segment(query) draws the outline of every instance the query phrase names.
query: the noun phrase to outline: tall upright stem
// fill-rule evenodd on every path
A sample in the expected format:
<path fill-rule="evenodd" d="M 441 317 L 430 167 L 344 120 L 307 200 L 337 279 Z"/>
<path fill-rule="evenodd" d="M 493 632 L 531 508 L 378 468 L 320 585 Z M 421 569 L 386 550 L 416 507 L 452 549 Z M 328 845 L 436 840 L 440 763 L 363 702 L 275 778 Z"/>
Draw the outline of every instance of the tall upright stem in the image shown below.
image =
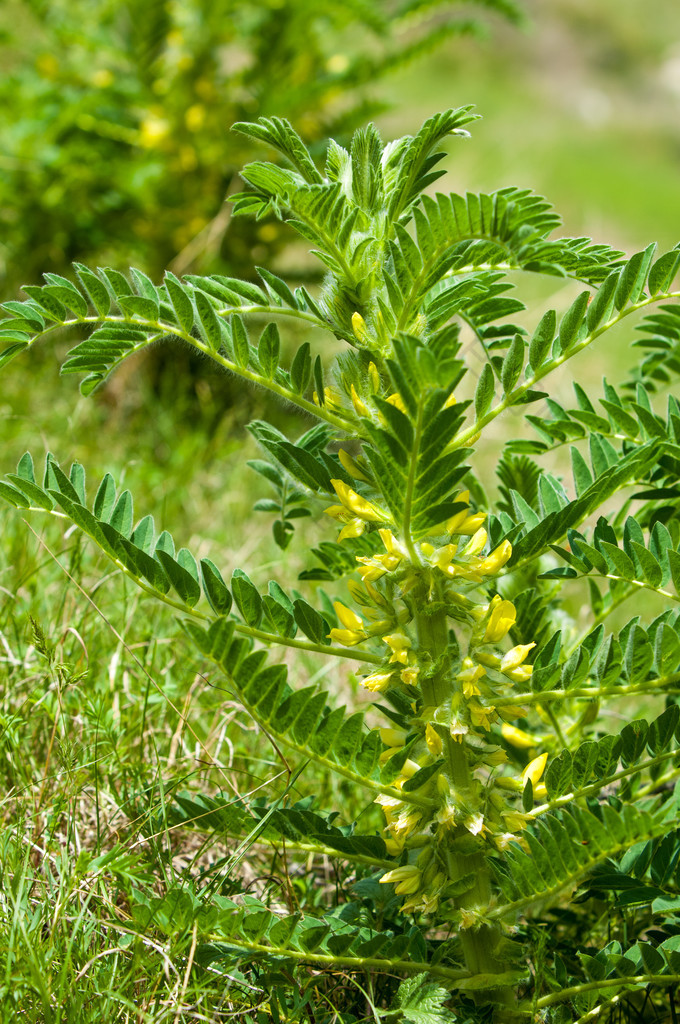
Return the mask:
<path fill-rule="evenodd" d="M 440 707 L 456 697 L 457 682 L 454 678 L 449 661 L 446 656 L 449 649 L 449 635 L 446 609 L 424 600 L 415 614 L 419 645 L 423 654 L 428 653 L 432 661 L 433 671 L 421 681 L 425 707 Z M 445 854 L 450 881 L 455 881 L 467 875 L 474 875 L 474 885 L 455 900 L 457 908 L 477 911 L 483 914 L 488 909 L 491 896 L 490 874 L 485 855 L 481 850 L 463 856 L 450 848 Z M 460 939 L 467 967 L 473 974 L 500 974 L 503 970 L 503 965 L 495 951 L 501 937 L 500 929 L 496 926 L 485 926 L 460 930 Z M 443 738 L 446 769 L 453 791 L 464 800 L 467 794 L 473 795 L 472 780 L 465 745 L 448 732 Z M 500 986 L 493 989 L 493 1000 L 508 1006 L 514 1001 L 513 990 Z M 462 823 L 452 833 L 453 840 L 468 833 Z M 480 992 L 477 998 L 484 1002 L 488 993 Z"/>

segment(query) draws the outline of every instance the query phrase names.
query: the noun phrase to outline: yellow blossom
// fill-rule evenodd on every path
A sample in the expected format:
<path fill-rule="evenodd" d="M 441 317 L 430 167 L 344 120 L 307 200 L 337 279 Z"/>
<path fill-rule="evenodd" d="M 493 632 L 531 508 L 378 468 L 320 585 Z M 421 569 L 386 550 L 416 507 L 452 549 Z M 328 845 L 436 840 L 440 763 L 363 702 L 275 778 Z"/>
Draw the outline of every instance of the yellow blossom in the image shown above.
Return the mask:
<path fill-rule="evenodd" d="M 446 829 L 452 829 L 456 823 L 456 807 L 450 800 L 446 800 L 436 813 L 436 821 Z"/>
<path fill-rule="evenodd" d="M 484 636 L 484 642 L 497 642 L 503 639 L 514 624 L 516 619 L 516 610 L 511 601 L 500 599 L 497 594 L 489 606 L 491 613 Z"/>
<path fill-rule="evenodd" d="M 483 575 L 492 575 L 498 572 L 507 562 L 511 556 L 512 552 L 512 547 L 509 541 L 505 540 L 496 548 L 482 561 L 478 567 L 478 571 Z"/>
<path fill-rule="evenodd" d="M 483 815 L 479 812 L 475 812 L 467 817 L 464 821 L 464 824 L 467 830 L 473 835 L 482 834 L 487 831 Z"/>
<path fill-rule="evenodd" d="M 457 527 L 465 521 L 469 513 L 469 508 L 460 511 L 446 521 L 445 527 L 446 531 L 450 534 L 457 532 Z M 469 491 L 464 491 L 455 498 L 456 503 L 463 503 L 469 506 Z"/>
<path fill-rule="evenodd" d="M 533 665 L 521 665 L 506 674 L 514 681 L 522 683 L 528 681 L 531 677 L 533 673 Z"/>
<path fill-rule="evenodd" d="M 368 408 L 359 396 L 353 384 L 351 384 L 350 393 L 353 406 L 357 414 L 364 417 L 369 417 L 370 415 Z"/>
<path fill-rule="evenodd" d="M 455 531 L 457 534 L 464 535 L 473 535 L 483 524 L 486 518 L 486 513 L 476 513 L 467 516 L 458 527 Z"/>
<path fill-rule="evenodd" d="M 465 908 L 461 908 L 459 912 L 460 916 L 460 930 L 466 930 L 479 927 L 480 925 L 484 923 L 482 915 L 479 912 L 472 909 Z"/>
<path fill-rule="evenodd" d="M 143 147 L 148 148 L 155 148 L 161 144 L 168 135 L 170 130 L 170 124 L 166 119 L 152 114 L 148 116 L 141 122 L 140 129 L 140 142 Z"/>
<path fill-rule="evenodd" d="M 518 728 L 507 723 L 503 723 L 501 727 L 501 733 L 504 739 L 513 746 L 519 749 L 529 749 L 535 746 L 537 741 L 535 737 Z"/>
<path fill-rule="evenodd" d="M 353 477 L 361 481 L 370 482 L 369 478 L 365 474 L 358 464 L 344 449 L 340 449 L 338 452 L 339 461 L 346 471 Z"/>
<path fill-rule="evenodd" d="M 365 584 L 376 581 L 382 577 L 388 570 L 383 566 L 379 564 L 373 559 L 361 556 L 357 556 L 357 561 L 360 565 L 357 572 Z"/>
<path fill-rule="evenodd" d="M 411 778 L 419 771 L 421 766 L 418 763 L 411 759 L 407 759 L 402 767 L 400 771 L 400 776 L 394 781 L 398 788 L 402 787 L 404 782 Z"/>
<path fill-rule="evenodd" d="M 381 384 L 380 375 L 375 363 L 371 361 L 368 367 L 368 373 L 373 392 L 376 393 L 380 390 Z"/>
<path fill-rule="evenodd" d="M 363 620 L 352 610 L 337 600 L 333 606 L 339 621 L 346 628 L 352 630 L 363 630 L 364 626 Z"/>
<path fill-rule="evenodd" d="M 336 411 L 342 409 L 342 398 L 339 393 L 328 387 L 324 387 L 324 403 L 327 408 L 332 411 Z M 314 403 L 318 406 L 320 406 L 319 396 L 315 390 L 312 395 Z"/>
<path fill-rule="evenodd" d="M 515 646 L 504 655 L 501 661 L 500 670 L 503 673 L 508 673 L 522 665 L 531 650 L 536 646 L 535 642 L 528 644 Z"/>
<path fill-rule="evenodd" d="M 328 635 L 330 639 L 344 646 L 353 646 L 362 641 L 365 637 L 364 632 L 356 630 L 333 628 Z"/>
<path fill-rule="evenodd" d="M 498 851 L 502 852 L 507 849 L 512 842 L 518 842 L 517 837 L 510 832 L 504 832 L 494 835 L 493 840 L 495 846 Z"/>
<path fill-rule="evenodd" d="M 404 866 L 393 869 L 381 877 L 380 883 L 390 883 L 395 885 L 395 892 L 398 894 L 411 894 L 417 892 L 420 887 L 421 875 L 421 871 L 413 865 L 404 865 Z"/>
<path fill-rule="evenodd" d="M 97 69 L 92 76 L 92 81 L 96 88 L 106 88 L 111 85 L 112 85 L 115 80 L 113 73 L 108 69 Z"/>
<path fill-rule="evenodd" d="M 474 533 L 469 541 L 460 553 L 460 557 L 469 558 L 479 554 L 484 547 L 487 541 L 487 532 L 484 528 L 480 528 Z M 482 571 L 481 567 L 487 561 L 486 559 L 477 567 L 477 571 Z"/>
<path fill-rule="evenodd" d="M 450 734 L 454 740 L 454 741 L 462 743 L 464 737 L 469 731 L 468 726 L 461 719 L 456 716 L 451 718 L 450 727 Z"/>
<path fill-rule="evenodd" d="M 456 680 L 462 683 L 463 692 L 466 698 L 480 695 L 480 690 L 475 684 L 481 677 L 485 675 L 485 670 L 483 666 L 474 663 L 470 657 L 465 657 L 462 663 L 461 669 L 456 676 Z"/>
<path fill-rule="evenodd" d="M 390 831 L 396 836 L 408 837 L 418 830 L 422 816 L 422 812 L 411 808 L 405 808 L 389 826 Z"/>
<path fill-rule="evenodd" d="M 492 767 L 498 766 L 508 762 L 508 758 L 506 752 L 501 748 L 496 748 L 484 753 L 483 757 L 483 761 L 487 766 Z"/>
<path fill-rule="evenodd" d="M 378 532 L 388 555 L 397 560 L 397 562 L 407 557 L 406 549 L 400 543 L 389 529 L 381 528 Z"/>
<path fill-rule="evenodd" d="M 382 741 L 389 747 L 400 747 L 404 746 L 408 735 L 406 731 L 389 727 L 384 727 L 379 729 L 379 734 Z"/>
<path fill-rule="evenodd" d="M 456 404 L 456 399 L 453 393 L 451 393 L 444 404 L 442 408 L 447 409 L 451 407 Z"/>
<path fill-rule="evenodd" d="M 486 731 L 489 731 L 493 720 L 495 720 L 495 707 L 492 705 L 484 706 L 475 701 L 470 703 L 469 708 L 471 720 L 476 727 L 480 727 Z"/>
<path fill-rule="evenodd" d="M 396 662 L 406 665 L 408 661 L 408 650 L 411 646 L 411 640 L 401 632 L 397 632 L 382 638 L 384 642 L 388 645 L 393 652 L 389 660 L 390 664 Z"/>
<path fill-rule="evenodd" d="M 404 847 L 404 842 L 403 838 L 399 839 L 388 835 L 384 840 L 387 852 L 395 857 L 400 854 Z"/>
<path fill-rule="evenodd" d="M 343 505 L 351 512 L 355 515 L 366 520 L 378 522 L 385 519 L 383 514 L 371 503 L 362 497 L 348 485 L 344 481 L 337 479 L 331 479 L 331 483 L 338 497 Z"/>
<path fill-rule="evenodd" d="M 415 913 L 417 912 L 430 915 L 436 912 L 439 905 L 439 893 L 418 893 L 405 901 L 401 908 L 402 913 Z"/>
<path fill-rule="evenodd" d="M 353 330 L 356 340 L 362 344 L 369 345 L 371 340 L 366 323 L 362 315 L 358 311 L 353 313 L 351 320 Z"/>
<path fill-rule="evenodd" d="M 361 680 L 361 685 L 368 690 L 374 692 L 384 692 L 388 687 L 392 678 L 391 673 L 375 673 L 366 677 Z"/>
<path fill-rule="evenodd" d="M 503 812 L 502 816 L 508 831 L 513 832 L 521 831 L 525 828 L 527 824 L 535 820 L 534 816 L 515 811 Z"/>
<path fill-rule="evenodd" d="M 402 398 L 399 393 L 394 393 L 385 400 L 389 403 L 394 406 L 400 411 L 406 415 L 407 411 Z"/>
<path fill-rule="evenodd" d="M 429 723 L 426 724 L 425 739 L 428 749 L 433 756 L 437 757 L 441 755 L 443 748 L 443 743 L 439 734 L 433 726 Z"/>
<path fill-rule="evenodd" d="M 415 686 L 417 683 L 420 670 L 419 666 L 409 666 L 400 671 L 400 676 L 401 680 L 405 685 Z"/>
<path fill-rule="evenodd" d="M 545 752 L 532 760 L 526 767 L 523 773 L 522 779 L 524 786 L 530 779 L 535 790 L 544 772 L 549 753 Z"/>

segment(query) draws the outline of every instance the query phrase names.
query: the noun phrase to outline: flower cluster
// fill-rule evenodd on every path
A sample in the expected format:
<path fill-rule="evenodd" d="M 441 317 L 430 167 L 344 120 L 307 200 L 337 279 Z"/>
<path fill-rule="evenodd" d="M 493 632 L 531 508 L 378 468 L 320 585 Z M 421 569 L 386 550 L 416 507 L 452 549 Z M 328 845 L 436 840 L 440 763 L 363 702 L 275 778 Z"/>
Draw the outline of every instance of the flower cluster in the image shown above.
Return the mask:
<path fill-rule="evenodd" d="M 512 723 L 525 714 L 522 707 L 506 699 L 525 690 L 533 669 L 528 661 L 535 643 L 507 644 L 518 614 L 512 600 L 487 590 L 513 554 L 507 539 L 489 550 L 484 515 L 471 509 L 468 491 L 456 498 L 462 507 L 431 536 L 410 549 L 398 538 L 384 511 L 338 479 L 332 482 L 341 503 L 326 511 L 344 524 L 339 539 L 358 535 L 375 522 L 383 550 L 357 559 L 358 580 L 349 587 L 361 610 L 361 616 L 338 602 L 334 605 L 340 625 L 330 633 L 331 639 L 348 647 L 378 637 L 385 646 L 384 662 L 361 681 L 368 691 L 382 694 L 400 690 L 414 711 L 405 728 L 380 730 L 385 747 L 381 764 L 396 766 L 391 787 L 401 795 L 382 794 L 377 798 L 385 817 L 384 836 L 389 852 L 405 861 L 380 879 L 405 897 L 404 911 L 430 913 L 451 893 L 447 856 L 456 846 L 502 850 L 512 841 L 520 842 L 531 815 L 517 808 L 517 799 L 530 781 L 535 798 L 546 794 L 542 778 L 548 755 L 535 749 L 536 740 Z M 438 659 L 420 633 L 422 621 L 435 614 L 454 621 L 456 642 Z M 516 751 L 521 762 L 525 750 L 531 757 L 517 775 L 506 774 L 508 758 L 503 743 Z M 360 480 L 361 466 L 344 454 L 343 466 Z M 475 913 L 467 908 L 460 927 L 476 923 Z M 413 786 L 422 770 L 423 785 Z"/>

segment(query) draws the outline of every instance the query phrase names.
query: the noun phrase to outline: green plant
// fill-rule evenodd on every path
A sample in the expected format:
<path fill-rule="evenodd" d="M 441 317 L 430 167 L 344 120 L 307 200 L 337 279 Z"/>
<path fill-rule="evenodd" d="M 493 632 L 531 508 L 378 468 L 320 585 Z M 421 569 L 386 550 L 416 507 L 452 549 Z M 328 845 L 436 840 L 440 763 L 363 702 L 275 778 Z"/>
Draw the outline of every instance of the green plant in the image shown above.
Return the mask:
<path fill-rule="evenodd" d="M 27 278 L 34 279 L 47 264 L 61 273 L 77 258 L 117 266 L 122 252 L 155 276 L 175 260 L 174 270 L 223 270 L 242 276 L 256 262 L 267 261 L 282 242 L 279 224 L 248 225 L 224 243 L 229 207 L 223 204 L 241 165 L 253 156 L 249 140 L 225 134 L 225 127 L 238 120 L 286 113 L 310 142 L 350 131 L 384 106 L 374 86 L 389 73 L 424 57 L 450 36 L 480 31 L 483 22 L 440 1 L 425 4 L 412 0 L 315 4 L 309 0 L 218 0 L 153 0 L 141 7 L 130 0 L 13 0 L 0 15 L 0 42 L 4 72 L 0 86 L 2 153 L 0 160 L 0 285 L 6 297 Z M 516 20 L 519 12 L 511 0 L 480 0 L 470 5 Z"/>
<path fill-rule="evenodd" d="M 255 508 L 275 516 L 272 535 L 283 552 L 305 556 L 293 539 L 296 519 L 321 536 L 295 587 L 284 575 L 263 592 L 240 567 L 228 583 L 210 558 L 197 559 L 145 516 L 135 524 L 132 497 L 107 475 L 89 501 L 82 465 L 65 473 L 51 454 L 39 480 L 29 453 L 0 487 L 9 504 L 75 524 L 142 590 L 181 615 L 185 634 L 267 737 L 288 781 L 269 798 L 175 789 L 164 816 L 241 839 L 216 875 L 190 894 L 131 894 L 131 919 L 139 930 L 184 935 L 196 971 L 217 971 L 243 1002 L 275 1020 L 498 1021 L 528 1020 L 659 1019 L 680 980 L 680 844 L 678 834 L 680 639 L 675 603 L 680 593 L 678 490 L 680 407 L 672 394 L 662 415 L 659 392 L 678 377 L 680 246 L 656 258 L 654 245 L 631 257 L 586 239 L 550 239 L 559 220 L 546 201 L 526 190 L 506 188 L 492 195 L 430 195 L 443 140 L 475 119 L 469 107 L 433 116 L 418 133 L 384 146 L 373 126 L 355 133 L 349 152 L 331 141 L 323 175 L 287 121 L 265 118 L 237 129 L 279 151 L 289 167 L 253 162 L 242 173 L 250 189 L 234 198 L 236 213 L 284 219 L 312 244 L 328 275 L 316 296 L 262 268 L 259 285 L 221 276 L 166 277 L 159 288 L 144 273 L 76 268 L 77 282 L 52 274 L 22 302 L 5 303 L 0 366 L 65 326 L 83 335 L 63 363 L 63 373 L 85 373 L 81 388 L 87 395 L 128 356 L 163 338 L 179 338 L 241 379 L 266 389 L 315 420 L 295 441 L 264 421 L 250 424 L 265 457 L 250 463 L 271 489 Z M 605 381 L 601 397 L 575 382 L 576 405 L 567 408 L 539 387 L 568 361 L 612 330 L 617 338 L 636 313 L 641 362 L 617 388 Z M 372 705 L 349 713 L 336 696 L 313 684 L 301 687 L 286 663 L 270 661 L 269 647 L 353 664 Z M 524 274 L 558 275 L 582 289 L 561 316 L 549 308 L 529 329 L 514 322 L 525 310 L 511 291 Z M 236 869 L 248 849 L 263 844 L 284 849 L 288 888 L 242 893 Z M 323 855 L 343 870 L 332 907 L 297 898 L 306 858 Z M 311 765 L 343 786 L 352 822 L 303 791 Z M 291 319 L 310 331 L 284 369 L 277 322 Z M 497 497 L 473 448 L 486 433 L 496 452 Z M 539 465 L 545 456 L 558 461 L 568 445 L 572 468 L 568 482 Z M 330 369 L 312 347 L 324 333 L 342 346 Z M 649 593 L 649 608 L 617 627 L 626 600 Z M 636 715 L 646 701 L 652 715 L 613 728 L 612 714 Z M 501 417 L 511 437 L 501 451 L 490 430 Z M 515 408 L 536 434 L 519 438 Z"/>

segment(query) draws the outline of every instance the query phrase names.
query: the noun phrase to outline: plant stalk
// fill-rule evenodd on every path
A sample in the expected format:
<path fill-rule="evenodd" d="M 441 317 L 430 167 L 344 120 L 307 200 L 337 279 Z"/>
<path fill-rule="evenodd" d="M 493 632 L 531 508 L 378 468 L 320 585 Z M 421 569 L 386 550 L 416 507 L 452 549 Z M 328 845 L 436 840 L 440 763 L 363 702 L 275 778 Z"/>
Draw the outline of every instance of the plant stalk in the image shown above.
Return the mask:
<path fill-rule="evenodd" d="M 458 686 L 451 672 L 450 648 L 447 615 L 443 604 L 439 607 L 422 601 L 415 617 L 420 650 L 430 656 L 433 670 L 421 681 L 425 707 L 440 707 L 453 700 L 455 706 Z M 484 852 L 480 850 L 463 855 L 449 848 L 444 856 L 450 881 L 455 882 L 467 875 L 474 875 L 476 881 L 470 889 L 455 899 L 455 906 L 462 910 L 473 910 L 483 915 L 488 911 L 491 898 L 491 879 Z M 508 969 L 497 956 L 495 951 L 501 939 L 501 930 L 498 926 L 485 924 L 477 928 L 461 929 L 459 936 L 467 967 L 473 975 L 478 974 L 498 975 Z M 465 802 L 468 795 L 473 802 L 473 783 L 466 754 L 466 745 L 447 732 L 443 740 L 446 771 L 453 791 Z M 514 991 L 506 985 L 475 994 L 475 999 L 482 1003 L 487 1003 L 489 993 L 493 991 L 493 1001 L 508 1006 L 515 1002 Z M 454 841 L 470 835 L 462 823 L 451 834 Z"/>

